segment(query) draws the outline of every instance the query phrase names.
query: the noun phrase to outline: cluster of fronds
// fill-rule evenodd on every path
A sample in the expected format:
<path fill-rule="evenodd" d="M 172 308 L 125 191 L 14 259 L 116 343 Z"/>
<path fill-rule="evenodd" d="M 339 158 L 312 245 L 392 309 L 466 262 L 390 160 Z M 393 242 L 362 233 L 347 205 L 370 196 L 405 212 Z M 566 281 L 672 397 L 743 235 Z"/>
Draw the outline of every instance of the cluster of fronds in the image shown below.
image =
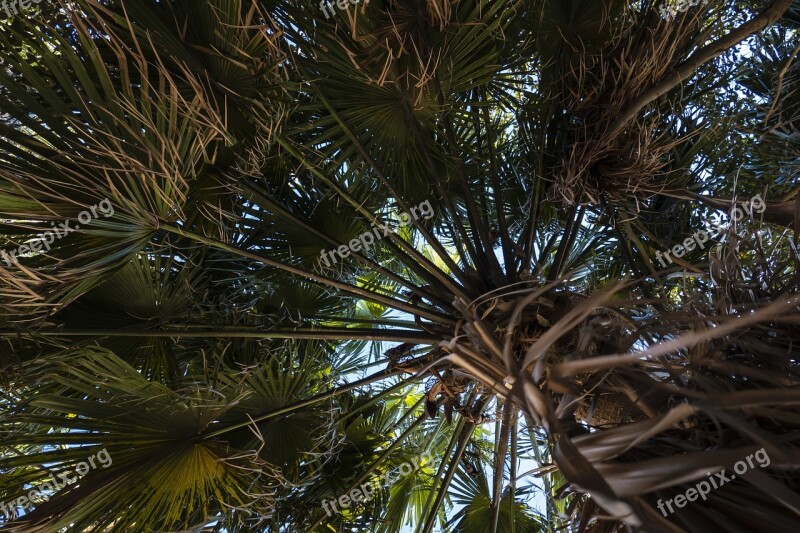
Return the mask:
<path fill-rule="evenodd" d="M 764 123 L 786 137 L 794 131 L 797 46 L 781 44 L 765 64 L 774 75 L 766 81 L 722 53 L 780 19 L 785 30 L 790 0 L 774 0 L 751 18 L 717 2 L 667 22 L 659 21 L 652 2 L 612 0 L 370 0 L 323 18 L 314 1 L 83 0 L 43 3 L 32 17 L 0 22 L 0 238 L 9 250 L 107 198 L 115 211 L 0 269 L 0 501 L 16 500 L 103 446 L 115 461 L 8 522 L 14 529 L 257 531 L 357 529 L 394 533 L 406 522 L 420 531 L 536 531 L 573 526 L 581 531 L 764 528 L 789 529 L 800 507 L 794 469 L 800 462 L 797 362 L 799 338 L 796 234 L 796 138 L 784 139 L 777 170 L 767 147 L 752 148 L 745 126 Z M 784 201 L 768 202 L 764 217 L 728 227 L 730 243 L 688 253 L 676 265 L 658 272 L 649 255 L 681 241 L 706 215 L 696 204 L 724 210 L 765 189 Z M 664 518 L 654 505 L 763 446 L 773 463 L 714 492 L 709 501 Z M 328 517 L 322 505 L 392 471 L 427 449 L 435 456 L 367 500 Z M 716 96 L 737 97 L 727 82 L 738 75 L 776 104 L 732 111 Z M 402 227 L 398 219 L 425 200 L 435 214 Z M 539 480 L 548 500 L 539 514 L 529 502 Z M 358 236 L 379 228 L 386 232 L 369 247 L 356 245 Z M 319 258 L 324 250 L 339 250 L 342 260 L 327 266 Z M 696 109 L 721 121 L 708 129 Z M 521 472 L 520 458 L 537 463 L 533 472 Z"/>
<path fill-rule="evenodd" d="M 687 136 L 677 137 L 673 128 L 663 122 L 660 113 L 652 113 L 641 118 L 636 126 L 621 131 L 617 128 L 619 118 L 637 95 L 643 94 L 673 73 L 694 45 L 709 36 L 708 10 L 697 8 L 673 21 L 662 21 L 653 11 L 644 15 L 628 14 L 634 18 L 602 49 L 591 55 L 589 61 L 572 64 L 563 75 L 567 93 L 563 104 L 568 113 L 571 151 L 563 161 L 554 189 L 566 204 L 589 202 L 594 205 L 603 205 L 607 200 L 628 205 L 636 197 L 647 197 L 664 187 L 668 181 L 664 173 L 669 157 L 678 145 L 689 140 Z M 645 21 L 634 19 L 643 16 Z"/>

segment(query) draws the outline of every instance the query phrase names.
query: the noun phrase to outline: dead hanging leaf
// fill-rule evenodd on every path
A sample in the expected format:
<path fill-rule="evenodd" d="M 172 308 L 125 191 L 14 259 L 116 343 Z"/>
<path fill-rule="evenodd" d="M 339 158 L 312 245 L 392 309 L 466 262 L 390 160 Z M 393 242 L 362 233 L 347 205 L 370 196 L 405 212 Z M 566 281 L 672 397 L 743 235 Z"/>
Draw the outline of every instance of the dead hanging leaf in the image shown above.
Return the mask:
<path fill-rule="evenodd" d="M 453 406 L 453 402 L 447 399 L 444 403 L 444 411 L 445 417 L 448 423 L 448 424 L 452 423 L 453 412 L 454 412 Z"/>
<path fill-rule="evenodd" d="M 454 0 L 427 0 L 427 7 L 428 15 L 431 25 L 437 26 L 440 31 L 444 30 L 449 23 L 451 15 L 451 4 Z M 455 0 L 456 4 L 459 0 Z"/>
<path fill-rule="evenodd" d="M 432 419 L 436 418 L 438 411 L 438 406 L 437 401 L 433 400 L 426 399 L 425 406 L 427 416 Z"/>

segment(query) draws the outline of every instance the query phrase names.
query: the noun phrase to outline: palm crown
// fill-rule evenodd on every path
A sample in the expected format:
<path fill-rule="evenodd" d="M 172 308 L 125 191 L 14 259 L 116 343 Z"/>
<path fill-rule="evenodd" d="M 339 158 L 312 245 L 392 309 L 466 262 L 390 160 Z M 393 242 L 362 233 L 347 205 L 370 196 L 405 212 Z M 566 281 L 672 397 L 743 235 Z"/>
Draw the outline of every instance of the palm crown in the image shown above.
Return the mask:
<path fill-rule="evenodd" d="M 765 2 L 755 10 L 737 1 L 700 3 L 665 21 L 654 2 L 606 0 L 375 0 L 328 9 L 309 1 L 192 0 L 151 1 L 46 1 L 0 21 L 0 212 L 3 249 L 21 252 L 0 265 L 0 391 L 0 501 L 13 503 L 0 522 L 20 531 L 401 531 L 448 531 L 653 530 L 791 530 L 800 508 L 793 468 L 799 463 L 797 430 L 797 217 L 798 7 L 789 0 Z M 660 512 L 662 502 L 762 449 L 771 461 L 673 514 Z M 748 217 L 724 227 L 725 243 L 687 244 L 713 211 L 750 207 Z M 103 449 L 114 461 L 56 492 L 44 483 Z M 396 474 L 367 498 L 339 499 Z M 662 250 L 673 250 L 669 264 L 655 260 Z M 51 234 L 65 220 L 79 228 Z M 33 490 L 48 496 L 20 504 Z M 766 199 L 760 214 L 747 199 Z"/>

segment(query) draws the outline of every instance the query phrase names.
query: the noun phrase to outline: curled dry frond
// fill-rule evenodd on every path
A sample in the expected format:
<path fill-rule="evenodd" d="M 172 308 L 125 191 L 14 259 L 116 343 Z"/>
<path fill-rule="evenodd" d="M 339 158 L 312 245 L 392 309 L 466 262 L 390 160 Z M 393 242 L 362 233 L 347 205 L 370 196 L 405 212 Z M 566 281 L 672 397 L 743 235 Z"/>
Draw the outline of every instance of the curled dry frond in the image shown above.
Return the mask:
<path fill-rule="evenodd" d="M 689 135 L 676 140 L 669 128 L 665 129 L 658 114 L 646 117 L 623 132 L 609 136 L 609 128 L 634 95 L 641 94 L 667 76 L 684 59 L 686 50 L 696 41 L 703 17 L 699 9 L 694 15 L 666 23 L 662 21 L 643 28 L 633 23 L 627 31 L 621 33 L 596 55 L 573 66 L 564 76 L 564 85 L 570 92 L 564 103 L 569 116 L 571 149 L 564 160 L 555 185 L 555 193 L 568 205 L 588 203 L 601 206 L 603 198 L 612 198 L 624 204 L 641 193 L 640 186 L 647 186 L 648 191 L 661 189 L 663 182 L 662 171 L 669 161 L 664 157 L 679 144 L 688 141 Z"/>
<path fill-rule="evenodd" d="M 728 466 L 764 446 L 776 464 L 797 462 L 797 440 L 792 429 L 800 425 L 800 371 L 793 346 L 800 345 L 800 319 L 787 313 L 798 308 L 800 297 L 786 292 L 759 299 L 748 306 L 738 305 L 734 315 L 719 315 L 713 304 L 696 302 L 693 308 L 670 314 L 662 313 L 658 321 L 646 318 L 649 306 L 645 301 L 624 301 L 612 297 L 618 286 L 589 298 L 544 286 L 488 296 L 471 307 L 457 304 L 463 315 L 460 337 L 441 344 L 449 355 L 445 356 L 469 378 L 515 405 L 548 431 L 556 462 L 573 487 L 589 493 L 606 512 L 630 526 L 674 527 L 647 509 L 661 496 Z M 769 524 L 779 528 L 793 519 L 792 505 L 775 504 Z M 714 509 L 723 509 L 742 489 L 740 482 L 719 491 Z M 775 336 L 763 338 L 762 331 L 773 331 Z M 763 491 L 769 484 L 755 483 Z"/>

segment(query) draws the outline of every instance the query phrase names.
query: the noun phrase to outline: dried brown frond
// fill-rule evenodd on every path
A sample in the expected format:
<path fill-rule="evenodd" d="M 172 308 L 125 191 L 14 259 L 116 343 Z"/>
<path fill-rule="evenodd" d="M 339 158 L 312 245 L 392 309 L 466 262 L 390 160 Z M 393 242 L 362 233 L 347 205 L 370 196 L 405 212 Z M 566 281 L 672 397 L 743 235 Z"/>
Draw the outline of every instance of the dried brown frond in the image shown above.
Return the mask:
<path fill-rule="evenodd" d="M 451 5 L 455 5 L 458 4 L 459 0 L 427 0 L 427 12 L 429 21 L 431 25 L 437 27 L 440 31 L 445 29 L 450 21 L 451 13 Z"/>
<path fill-rule="evenodd" d="M 668 162 L 666 155 L 690 137 L 675 140 L 668 131 L 664 131 L 658 114 L 653 114 L 619 134 L 609 136 L 610 127 L 635 95 L 641 94 L 665 77 L 683 60 L 685 52 L 696 38 L 701 16 L 699 12 L 694 16 L 677 19 L 668 23 L 660 22 L 643 30 L 622 32 L 606 48 L 583 64 L 576 65 L 564 75 L 564 85 L 570 93 L 565 103 L 570 115 L 569 153 L 562 163 L 562 170 L 556 181 L 555 193 L 567 204 L 590 202 L 599 206 L 603 197 L 625 202 L 643 193 L 642 187 L 652 190 L 663 187 L 663 170 Z"/>
<path fill-rule="evenodd" d="M 745 303 L 740 290 L 729 283 L 722 289 L 738 302 L 732 311 L 719 313 L 719 302 L 695 300 L 693 304 L 672 313 L 660 312 L 658 320 L 634 320 L 634 316 L 646 316 L 649 305 L 657 302 L 611 299 L 611 292 L 588 297 L 549 286 L 511 287 L 488 294 L 469 305 L 456 301 L 463 318 L 453 339 L 440 345 L 448 355 L 442 358 L 500 397 L 511 401 L 550 435 L 556 462 L 574 488 L 588 492 L 612 520 L 607 524 L 612 530 L 620 524 L 672 530 L 676 527 L 651 510 L 656 499 L 673 495 L 709 473 L 730 466 L 763 446 L 775 463 L 795 464 L 800 453 L 800 372 L 796 362 L 800 351 L 800 297 L 796 292 L 796 278 L 789 279 Z M 791 510 L 770 499 L 764 481 L 756 498 L 771 513 L 770 524 L 777 527 L 793 519 Z M 715 513 L 736 499 L 743 487 L 739 481 L 717 491 L 717 498 L 708 502 Z M 585 514 L 581 507 L 574 509 L 576 523 Z M 436 393 L 444 392 L 444 381 L 438 381 Z M 707 512 L 706 507 L 684 512 Z M 784 490 L 799 490 L 790 483 Z"/>

